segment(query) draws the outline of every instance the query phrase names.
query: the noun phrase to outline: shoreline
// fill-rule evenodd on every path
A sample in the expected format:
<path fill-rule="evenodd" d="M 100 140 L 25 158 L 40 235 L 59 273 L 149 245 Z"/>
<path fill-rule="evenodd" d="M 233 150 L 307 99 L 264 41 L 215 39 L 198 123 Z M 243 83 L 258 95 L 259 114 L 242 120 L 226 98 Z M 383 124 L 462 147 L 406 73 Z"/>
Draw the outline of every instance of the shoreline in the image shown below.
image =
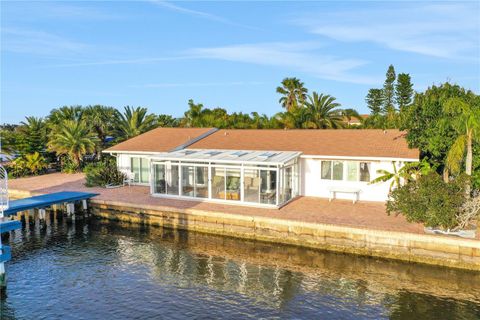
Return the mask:
<path fill-rule="evenodd" d="M 265 242 L 289 245 L 366 256 L 389 259 L 476 271 L 480 271 L 480 241 L 474 240 L 432 235 L 351 227 L 337 225 L 294 221 L 290 220 L 250 215 L 242 215 L 195 209 L 167 208 L 150 205 L 144 205 L 110 200 L 92 199 L 90 203 L 91 212 L 95 216 L 106 219 L 145 225 L 159 226 L 163 227 Z M 37 193 L 19 190 L 9 190 L 13 198 L 21 198 L 30 196 Z"/>

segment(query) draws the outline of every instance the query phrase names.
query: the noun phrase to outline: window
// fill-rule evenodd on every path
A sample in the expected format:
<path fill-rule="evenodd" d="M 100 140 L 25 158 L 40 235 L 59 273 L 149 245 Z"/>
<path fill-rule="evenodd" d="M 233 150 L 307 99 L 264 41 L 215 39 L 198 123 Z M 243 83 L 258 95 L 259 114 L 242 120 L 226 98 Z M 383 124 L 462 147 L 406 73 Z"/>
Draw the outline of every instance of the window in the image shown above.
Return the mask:
<path fill-rule="evenodd" d="M 360 181 L 366 182 L 370 182 L 370 178 L 371 164 L 370 162 L 360 162 Z"/>
<path fill-rule="evenodd" d="M 179 168 L 178 164 L 167 164 L 167 180 L 166 178 L 167 184 L 167 194 L 172 195 L 179 195 Z"/>
<path fill-rule="evenodd" d="M 133 157 L 131 159 L 131 170 L 135 175 L 134 182 L 137 183 L 149 183 L 149 176 L 150 170 L 149 161 L 147 158 Z"/>
<path fill-rule="evenodd" d="M 233 155 L 231 156 L 240 157 L 244 155 L 248 154 L 248 152 L 244 151 L 237 151 L 231 154 Z"/>
<path fill-rule="evenodd" d="M 331 179 L 331 169 L 332 161 L 321 161 L 321 179 Z"/>
<path fill-rule="evenodd" d="M 350 181 L 358 181 L 358 162 L 356 162 L 348 161 L 347 163 L 346 161 L 347 167 L 347 180 Z"/>
<path fill-rule="evenodd" d="M 342 180 L 355 182 L 357 181 L 368 182 L 370 181 L 371 163 L 369 162 L 347 161 L 332 161 L 328 160 L 326 161 L 321 161 L 321 179 L 326 180 Z"/>
<path fill-rule="evenodd" d="M 335 180 L 343 180 L 343 162 L 339 161 L 333 161 L 333 172 L 332 179 Z"/>

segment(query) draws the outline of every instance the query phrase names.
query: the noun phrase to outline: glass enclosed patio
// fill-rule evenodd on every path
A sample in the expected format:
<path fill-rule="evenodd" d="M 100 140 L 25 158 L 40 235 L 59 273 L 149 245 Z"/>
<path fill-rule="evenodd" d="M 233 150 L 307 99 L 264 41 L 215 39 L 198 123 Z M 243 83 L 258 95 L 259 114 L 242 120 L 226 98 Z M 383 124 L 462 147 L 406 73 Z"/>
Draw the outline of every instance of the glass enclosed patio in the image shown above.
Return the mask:
<path fill-rule="evenodd" d="M 298 152 L 262 151 L 203 150 L 179 150 L 151 158 L 151 195 L 162 197 L 189 198 L 219 202 L 243 204 L 257 206 L 280 207 L 298 195 L 299 183 Z"/>

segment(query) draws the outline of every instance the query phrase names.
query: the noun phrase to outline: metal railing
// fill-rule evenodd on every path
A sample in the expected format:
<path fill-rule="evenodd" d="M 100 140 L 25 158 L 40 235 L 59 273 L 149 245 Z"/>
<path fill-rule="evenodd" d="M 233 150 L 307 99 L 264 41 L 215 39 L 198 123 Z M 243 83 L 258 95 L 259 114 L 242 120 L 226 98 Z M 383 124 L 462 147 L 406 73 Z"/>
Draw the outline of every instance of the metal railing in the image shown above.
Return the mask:
<path fill-rule="evenodd" d="M 0 166 L 0 218 L 3 217 L 3 212 L 8 209 L 9 205 L 8 186 L 8 175 L 6 170 L 1 164 Z"/>

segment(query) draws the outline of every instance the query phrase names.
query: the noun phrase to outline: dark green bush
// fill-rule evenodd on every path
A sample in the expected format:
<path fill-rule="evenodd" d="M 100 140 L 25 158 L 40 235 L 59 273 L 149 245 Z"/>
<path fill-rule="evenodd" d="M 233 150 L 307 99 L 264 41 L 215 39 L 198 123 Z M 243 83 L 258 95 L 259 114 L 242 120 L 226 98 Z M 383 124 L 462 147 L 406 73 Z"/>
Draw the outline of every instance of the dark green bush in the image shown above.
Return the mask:
<path fill-rule="evenodd" d="M 403 214 L 409 222 L 415 222 L 422 223 L 428 227 L 438 227 L 446 229 L 454 229 L 459 223 L 457 217 L 466 198 L 465 189 L 468 179 L 466 176 L 460 176 L 448 183 L 444 182 L 441 176 L 436 173 L 431 173 L 396 189 L 391 192 L 391 198 L 387 203 L 387 213 Z"/>
<path fill-rule="evenodd" d="M 108 185 L 121 185 L 125 179 L 125 175 L 121 172 L 117 168 L 115 159 L 108 158 L 104 160 L 99 162 L 87 164 L 84 168 L 84 172 L 86 177 L 86 181 L 85 186 L 90 187 L 99 186 L 104 187 Z"/>

